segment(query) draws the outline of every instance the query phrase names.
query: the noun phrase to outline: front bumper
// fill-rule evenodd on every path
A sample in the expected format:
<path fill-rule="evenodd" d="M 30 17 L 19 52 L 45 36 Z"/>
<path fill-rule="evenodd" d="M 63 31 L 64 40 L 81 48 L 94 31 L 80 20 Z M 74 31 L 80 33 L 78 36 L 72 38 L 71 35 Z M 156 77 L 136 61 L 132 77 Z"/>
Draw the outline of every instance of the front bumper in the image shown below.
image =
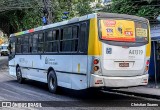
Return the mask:
<path fill-rule="evenodd" d="M 6 51 L 2 52 L 1 51 L 1 55 L 8 55 L 8 52 Z"/>
<path fill-rule="evenodd" d="M 122 87 L 130 87 L 134 86 L 147 85 L 148 83 L 148 76 L 150 75 L 146 74 L 141 76 L 125 77 L 113 77 L 101 76 L 92 74 L 91 77 L 90 83 L 90 87 L 115 87 L 115 88 L 119 87 L 117 88 Z"/>

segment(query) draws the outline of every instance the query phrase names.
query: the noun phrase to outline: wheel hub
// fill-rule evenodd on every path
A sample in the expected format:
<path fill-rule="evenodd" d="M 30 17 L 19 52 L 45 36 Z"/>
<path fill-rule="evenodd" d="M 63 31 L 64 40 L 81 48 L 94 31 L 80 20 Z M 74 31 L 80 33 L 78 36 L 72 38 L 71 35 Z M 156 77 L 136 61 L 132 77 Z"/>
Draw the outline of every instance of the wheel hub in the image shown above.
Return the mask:
<path fill-rule="evenodd" d="M 54 78 L 51 78 L 50 81 L 50 86 L 52 90 L 54 89 L 55 85 L 55 83 L 54 85 L 55 81 Z"/>

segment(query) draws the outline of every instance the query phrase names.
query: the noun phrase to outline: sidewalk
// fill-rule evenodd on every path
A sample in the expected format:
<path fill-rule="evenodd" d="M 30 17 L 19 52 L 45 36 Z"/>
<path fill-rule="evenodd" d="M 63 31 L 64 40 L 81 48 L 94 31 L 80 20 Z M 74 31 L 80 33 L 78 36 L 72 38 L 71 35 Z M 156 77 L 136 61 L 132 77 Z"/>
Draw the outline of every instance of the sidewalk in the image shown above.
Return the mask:
<path fill-rule="evenodd" d="M 114 90 L 123 92 L 127 93 L 131 93 L 141 95 L 148 95 L 148 97 L 152 97 L 160 99 L 160 85 L 159 83 L 156 87 L 155 84 L 151 84 L 153 83 L 149 84 L 146 86 L 133 87 L 120 89 L 114 89 Z"/>

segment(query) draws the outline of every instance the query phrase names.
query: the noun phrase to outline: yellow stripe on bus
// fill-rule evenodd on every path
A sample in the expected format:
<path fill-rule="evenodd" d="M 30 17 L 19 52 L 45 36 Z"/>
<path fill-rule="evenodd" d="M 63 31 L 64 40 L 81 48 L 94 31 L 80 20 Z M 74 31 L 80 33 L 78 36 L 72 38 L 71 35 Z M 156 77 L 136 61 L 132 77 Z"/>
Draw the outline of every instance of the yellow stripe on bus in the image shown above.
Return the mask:
<path fill-rule="evenodd" d="M 90 19 L 90 23 L 89 34 L 89 40 L 88 51 L 88 55 L 101 55 L 102 53 L 102 45 L 100 41 L 99 42 L 98 31 L 98 27 L 97 23 L 98 25 L 97 20 L 96 18 L 92 18 L 94 19 Z"/>
<path fill-rule="evenodd" d="M 151 53 L 151 43 L 150 30 L 150 25 L 149 28 L 149 42 L 146 46 L 146 57 L 150 57 Z"/>
<path fill-rule="evenodd" d="M 78 64 L 78 73 L 80 73 L 80 64 Z"/>

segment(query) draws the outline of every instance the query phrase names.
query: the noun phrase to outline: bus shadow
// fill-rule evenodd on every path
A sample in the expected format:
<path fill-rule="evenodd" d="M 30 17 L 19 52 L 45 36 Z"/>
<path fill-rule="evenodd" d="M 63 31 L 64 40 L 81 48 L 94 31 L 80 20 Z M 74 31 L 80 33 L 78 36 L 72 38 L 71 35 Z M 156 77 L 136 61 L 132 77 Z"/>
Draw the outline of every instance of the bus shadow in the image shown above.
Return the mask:
<path fill-rule="evenodd" d="M 78 90 L 74 90 L 66 88 L 60 87 L 58 93 L 55 95 L 59 96 L 63 96 L 75 99 L 76 100 L 94 100 L 98 101 L 109 100 L 116 100 L 120 99 L 121 100 L 122 98 L 125 99 L 125 97 L 120 95 L 118 95 L 111 93 L 106 93 L 101 91 L 97 89 L 92 89 Z M 26 85 L 33 88 L 44 92 L 48 94 L 49 95 L 54 97 L 54 95 L 53 94 L 49 92 L 47 84 L 45 83 L 40 82 L 32 80 L 25 80 L 24 85 Z M 11 80 L 13 81 L 7 81 L 7 82 L 16 84 L 17 86 L 18 82 L 15 80 Z M 23 84 L 22 85 L 24 88 Z M 19 85 L 21 85 L 20 83 Z"/>

